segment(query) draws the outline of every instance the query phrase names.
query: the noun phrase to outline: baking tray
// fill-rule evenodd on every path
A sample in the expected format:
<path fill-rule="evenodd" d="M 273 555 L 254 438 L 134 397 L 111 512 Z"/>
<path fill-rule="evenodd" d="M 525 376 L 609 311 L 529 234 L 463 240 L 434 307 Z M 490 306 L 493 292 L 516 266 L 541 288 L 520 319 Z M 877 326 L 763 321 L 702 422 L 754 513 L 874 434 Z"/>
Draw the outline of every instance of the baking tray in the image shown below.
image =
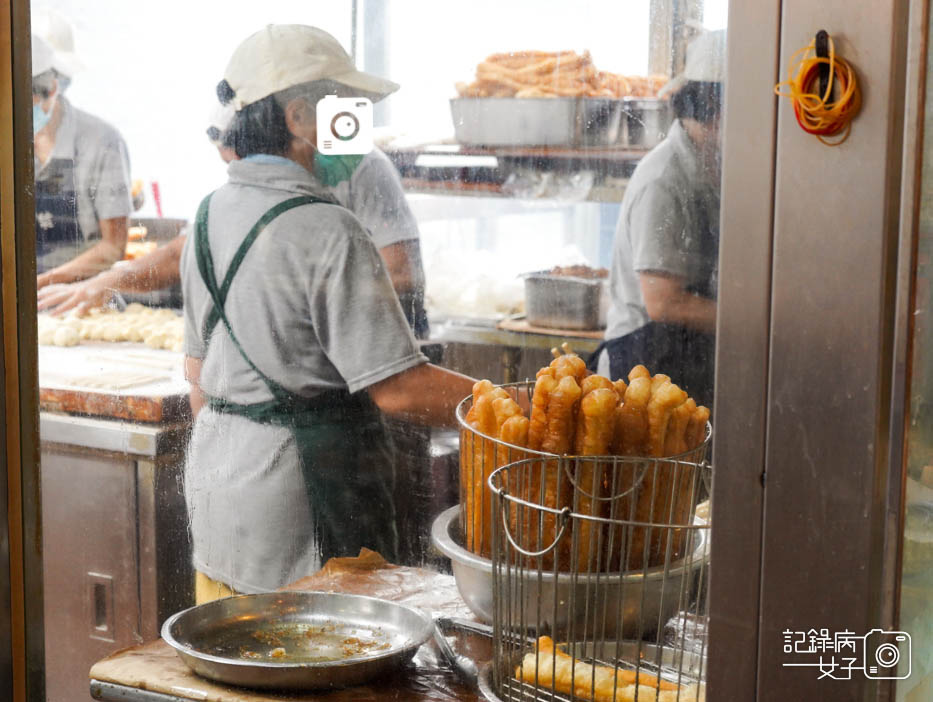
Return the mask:
<path fill-rule="evenodd" d="M 534 146 L 651 148 L 662 140 L 670 127 L 672 116 L 669 101 L 652 98 L 626 98 L 621 100 L 605 98 L 453 98 L 450 102 L 456 140 L 461 144 L 483 146 Z"/>
<path fill-rule="evenodd" d="M 652 98 L 627 98 L 622 101 L 622 119 L 620 125 L 618 144 L 625 147 L 651 149 L 665 138 L 672 122 L 673 115 L 669 101 Z"/>
<path fill-rule="evenodd" d="M 579 146 L 606 147 L 618 144 L 621 133 L 623 101 L 604 98 L 453 98 L 450 102 L 456 138 L 459 143 L 484 146 Z"/>
<path fill-rule="evenodd" d="M 396 669 L 408 662 L 418 648 L 432 636 L 435 627 L 431 618 L 415 609 L 377 598 L 324 592 L 288 591 L 230 597 L 190 608 L 167 618 L 162 629 L 162 637 L 196 674 L 219 682 L 253 688 L 291 690 L 341 688 L 360 684 Z"/>
<path fill-rule="evenodd" d="M 523 274 L 525 289 L 525 312 L 529 324 L 541 327 L 574 330 L 591 330 L 606 328 L 608 301 L 608 278 L 587 278 L 551 274 L 545 271 L 539 271 Z"/>

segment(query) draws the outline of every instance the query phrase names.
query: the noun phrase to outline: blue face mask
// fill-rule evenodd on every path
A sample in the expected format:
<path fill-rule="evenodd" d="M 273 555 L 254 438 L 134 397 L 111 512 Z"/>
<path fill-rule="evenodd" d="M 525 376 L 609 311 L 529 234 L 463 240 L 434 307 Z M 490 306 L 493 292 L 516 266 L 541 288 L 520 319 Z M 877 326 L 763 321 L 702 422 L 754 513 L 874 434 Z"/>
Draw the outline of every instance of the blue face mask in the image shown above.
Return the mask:
<path fill-rule="evenodd" d="M 33 104 L 33 129 L 34 135 L 44 127 L 46 126 L 51 118 L 51 110 L 48 114 L 43 110 L 40 104 Z"/>
<path fill-rule="evenodd" d="M 324 186 L 334 187 L 341 182 L 350 178 L 363 159 L 365 155 L 325 155 L 315 150 L 313 161 L 313 174 Z"/>

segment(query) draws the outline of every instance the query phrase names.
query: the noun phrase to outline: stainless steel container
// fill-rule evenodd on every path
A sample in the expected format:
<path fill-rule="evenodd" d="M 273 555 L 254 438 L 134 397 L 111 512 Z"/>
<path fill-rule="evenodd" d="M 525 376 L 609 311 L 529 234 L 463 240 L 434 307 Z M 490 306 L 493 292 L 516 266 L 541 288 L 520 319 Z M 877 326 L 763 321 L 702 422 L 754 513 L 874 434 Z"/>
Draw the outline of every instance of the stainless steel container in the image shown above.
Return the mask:
<path fill-rule="evenodd" d="M 601 589 L 615 594 L 599 605 L 605 609 L 605 635 L 631 637 L 671 618 L 682 604 L 679 596 L 683 587 L 691 589 L 690 580 L 706 566 L 709 556 L 709 545 L 706 530 L 700 529 L 695 532 L 693 553 L 687 558 L 671 564 L 667 569 L 663 566 L 621 574 L 584 574 L 562 573 L 527 571 L 522 590 L 524 606 L 515 608 L 513 626 L 525 627 L 532 623 L 520 620 L 520 610 L 537 611 L 537 603 L 542 603 L 540 614 L 542 624 L 548 631 L 565 630 L 570 624 L 568 617 L 577 618 L 576 627 L 583 632 L 588 617 L 592 617 L 592 591 L 597 582 Z M 450 559 L 459 592 L 470 609 L 484 622 L 493 623 L 494 606 L 493 567 L 492 561 L 471 553 L 460 545 L 458 515 L 460 506 L 455 506 L 440 514 L 432 526 L 432 541 L 439 550 Z M 555 609 L 548 604 L 556 601 L 575 604 Z"/>
<path fill-rule="evenodd" d="M 592 330 L 605 328 L 608 303 L 608 281 L 604 278 L 585 278 L 550 274 L 546 272 L 532 272 L 524 275 L 526 316 L 529 324 L 542 327 L 572 330 Z"/>
<path fill-rule="evenodd" d="M 450 101 L 456 139 L 461 144 L 485 146 L 587 146 L 604 147 L 618 144 L 622 134 L 622 101 L 608 98 L 455 98 Z"/>
<path fill-rule="evenodd" d="M 618 145 L 633 148 L 639 148 L 650 149 L 664 139 L 670 127 L 673 118 L 669 100 L 664 100 L 645 98 L 631 99 L 627 98 L 622 101 L 622 119 L 620 125 Z"/>
<path fill-rule="evenodd" d="M 434 628 L 431 618 L 417 610 L 385 600 L 362 596 L 320 592 L 283 591 L 225 598 L 187 609 L 167 619 L 162 627 L 162 637 L 194 672 L 206 678 L 229 684 L 262 689 L 324 689 L 357 685 L 398 668 L 411 659 L 417 649 L 432 636 Z"/>

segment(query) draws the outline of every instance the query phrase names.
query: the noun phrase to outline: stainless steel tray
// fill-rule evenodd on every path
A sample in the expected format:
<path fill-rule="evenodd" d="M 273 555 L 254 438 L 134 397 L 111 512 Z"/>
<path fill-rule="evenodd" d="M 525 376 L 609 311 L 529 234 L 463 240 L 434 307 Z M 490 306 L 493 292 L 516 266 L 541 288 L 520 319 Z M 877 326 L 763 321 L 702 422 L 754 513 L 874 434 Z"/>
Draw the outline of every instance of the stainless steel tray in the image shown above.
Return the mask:
<path fill-rule="evenodd" d="M 265 689 L 326 689 L 356 685 L 400 667 L 411 659 L 417 649 L 431 637 L 434 629 L 431 618 L 417 610 L 384 600 L 362 596 L 317 592 L 292 591 L 237 596 L 214 601 L 185 610 L 168 618 L 162 628 L 162 637 L 194 672 L 212 680 L 240 686 Z"/>
<path fill-rule="evenodd" d="M 534 146 L 651 148 L 664 138 L 672 120 L 669 101 L 644 98 L 611 99 L 607 98 L 453 98 L 450 102 L 456 140 L 462 144 L 484 146 Z"/>
<path fill-rule="evenodd" d="M 493 146 L 610 146 L 618 144 L 621 133 L 623 101 L 603 98 L 453 98 L 450 102 L 456 140 L 462 144 Z"/>
<path fill-rule="evenodd" d="M 553 275 L 542 271 L 523 275 L 525 288 L 525 311 L 529 324 L 542 327 L 572 330 L 592 330 L 605 328 L 608 304 L 608 278 L 582 278 L 570 276 Z"/>
<path fill-rule="evenodd" d="M 673 114 L 668 100 L 650 99 L 627 99 L 622 100 L 622 115 L 618 144 L 626 147 L 650 149 L 659 143 L 666 136 L 673 119 Z"/>

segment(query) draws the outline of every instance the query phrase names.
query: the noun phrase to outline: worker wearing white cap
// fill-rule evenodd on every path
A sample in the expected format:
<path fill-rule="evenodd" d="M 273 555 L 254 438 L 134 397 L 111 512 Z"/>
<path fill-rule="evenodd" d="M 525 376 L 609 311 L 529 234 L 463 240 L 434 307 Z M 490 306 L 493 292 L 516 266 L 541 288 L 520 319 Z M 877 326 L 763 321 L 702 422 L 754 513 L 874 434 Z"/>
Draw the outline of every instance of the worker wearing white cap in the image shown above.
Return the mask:
<path fill-rule="evenodd" d="M 688 44 L 685 69 L 661 91 L 669 95 L 675 119 L 665 139 L 640 161 L 626 189 L 614 242 L 610 282 L 610 300 L 605 341 L 591 359 L 591 365 L 610 378 L 625 377 L 634 365 L 644 364 L 653 372 L 663 372 L 700 402 L 712 402 L 714 338 L 716 311 L 720 191 L 720 119 L 724 73 L 725 31 L 703 33 Z"/>
<path fill-rule="evenodd" d="M 217 104 L 210 114 L 207 135 L 225 162 L 235 159 L 235 133 L 226 144 L 223 138 L 236 113 L 237 106 L 261 93 L 265 97 L 277 91 L 282 81 L 299 80 L 308 97 L 315 98 L 328 94 L 365 96 L 377 100 L 399 88 L 395 83 L 356 70 L 349 56 L 332 36 L 318 28 L 292 25 L 274 25 L 256 34 L 227 70 L 227 104 Z M 428 338 L 429 330 L 424 304 L 425 283 L 417 222 L 406 201 L 399 176 L 391 162 L 381 150 L 376 148 L 360 158 L 326 158 L 315 152 L 312 174 L 328 197 L 352 211 L 370 234 L 383 260 L 406 317 L 417 338 Z M 39 294 L 39 308 L 59 313 L 77 308 L 80 313 L 105 303 L 113 290 L 130 293 L 148 292 L 148 285 L 173 285 L 178 279 L 178 257 L 184 237 L 180 241 L 172 242 L 168 251 L 160 250 L 138 260 L 132 266 L 102 273 L 97 278 L 70 286 L 57 286 Z M 305 54 L 278 57 L 293 64 L 266 65 L 262 77 L 251 83 L 249 58 L 273 42 L 305 46 Z"/>
<path fill-rule="evenodd" d="M 452 424 L 456 403 L 471 392 L 472 380 L 427 363 L 410 330 L 374 241 L 351 210 L 335 203 L 330 188 L 316 176 L 316 106 L 322 79 L 375 99 L 396 88 L 392 83 L 355 70 L 348 56 L 332 37 L 312 27 L 270 26 L 244 41 L 234 53 L 217 94 L 238 109 L 223 138 L 240 157 L 228 165 L 229 181 L 203 201 L 182 255 L 186 364 L 196 416 L 184 472 L 199 601 L 224 592 L 257 592 L 278 587 L 315 571 L 330 556 L 357 555 L 363 546 L 375 549 L 391 560 L 398 557 L 399 542 L 393 491 L 395 464 L 379 411 L 429 424 Z"/>
<path fill-rule="evenodd" d="M 84 65 L 76 53 L 73 28 L 68 20 L 60 13 L 51 9 L 38 9 L 34 8 L 32 14 L 32 29 L 33 33 L 43 39 L 53 52 L 52 63 L 59 85 L 59 92 L 64 93 L 75 75 L 84 69 Z"/>
<path fill-rule="evenodd" d="M 108 268 L 124 254 L 131 207 L 129 161 L 125 143 L 116 129 L 102 120 L 72 106 L 60 92 L 57 73 L 54 67 L 55 54 L 45 41 L 33 34 L 32 41 L 32 79 L 35 165 L 36 234 L 38 287 L 87 278 Z"/>

